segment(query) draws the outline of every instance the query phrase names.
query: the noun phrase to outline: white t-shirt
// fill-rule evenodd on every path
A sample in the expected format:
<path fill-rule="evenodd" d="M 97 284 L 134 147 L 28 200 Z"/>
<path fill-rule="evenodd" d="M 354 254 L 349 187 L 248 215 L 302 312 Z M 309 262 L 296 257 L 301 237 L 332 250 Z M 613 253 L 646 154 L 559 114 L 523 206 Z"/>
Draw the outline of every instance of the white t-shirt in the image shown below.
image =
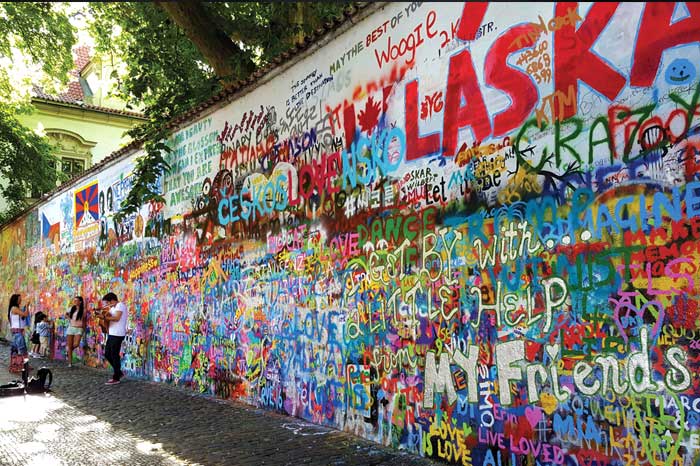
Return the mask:
<path fill-rule="evenodd" d="M 10 316 L 11 328 L 14 329 L 19 329 L 24 328 L 24 325 L 22 321 L 22 317 L 19 315 L 11 312 Z"/>
<path fill-rule="evenodd" d="M 76 309 L 74 313 L 72 318 L 70 318 L 70 326 L 73 327 L 77 328 L 81 328 L 83 327 L 83 323 L 84 313 L 80 320 L 76 319 L 80 309 Z M 69 317 L 70 315 L 70 309 L 69 311 Z"/>
<path fill-rule="evenodd" d="M 110 315 L 115 315 L 118 310 L 122 312 L 120 319 L 117 321 L 109 321 L 109 330 L 108 334 L 115 336 L 126 336 L 127 314 L 127 308 L 125 304 L 119 301 L 110 311 Z"/>

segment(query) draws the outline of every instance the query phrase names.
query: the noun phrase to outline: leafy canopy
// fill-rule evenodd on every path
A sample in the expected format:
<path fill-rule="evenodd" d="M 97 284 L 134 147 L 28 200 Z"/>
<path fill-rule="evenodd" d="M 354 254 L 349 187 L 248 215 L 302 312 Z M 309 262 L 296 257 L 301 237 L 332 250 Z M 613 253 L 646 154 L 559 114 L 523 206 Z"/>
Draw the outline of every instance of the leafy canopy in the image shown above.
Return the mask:
<path fill-rule="evenodd" d="M 55 170 L 55 157 L 51 155 L 52 147 L 45 138 L 38 135 L 24 126 L 18 121 L 12 108 L 6 105 L 0 105 L 0 176 L 9 182 L 0 184 L 0 193 L 7 201 L 8 207 L 5 212 L 0 213 L 0 223 L 16 215 L 27 207 L 26 198 L 28 193 L 37 189 L 44 191 L 48 191 L 56 186 L 57 174 Z"/>
<path fill-rule="evenodd" d="M 52 92 L 68 82 L 69 72 L 74 65 L 71 50 L 76 41 L 75 28 L 71 25 L 63 4 L 44 2 L 39 3 L 1 2 L 0 7 L 0 174 L 8 181 L 0 187 L 0 193 L 6 198 L 8 209 L 0 213 L 0 222 L 4 222 L 27 207 L 26 198 L 32 188 L 44 191 L 54 188 L 56 180 L 55 157 L 51 155 L 52 148 L 45 139 L 20 124 L 17 115 L 30 109 L 30 91 L 32 83 L 40 85 Z"/>

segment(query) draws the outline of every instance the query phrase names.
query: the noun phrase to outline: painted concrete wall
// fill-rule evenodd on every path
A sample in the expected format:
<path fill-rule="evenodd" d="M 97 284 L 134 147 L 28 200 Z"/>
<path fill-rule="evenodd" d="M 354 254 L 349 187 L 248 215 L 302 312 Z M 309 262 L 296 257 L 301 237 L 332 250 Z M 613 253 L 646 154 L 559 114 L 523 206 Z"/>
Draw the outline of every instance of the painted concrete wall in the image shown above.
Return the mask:
<path fill-rule="evenodd" d="M 375 441 L 458 464 L 698 464 L 700 443 L 700 324 L 699 317 L 700 197 L 698 135 L 700 8 L 697 4 L 647 3 L 393 4 L 377 11 L 271 81 L 184 128 L 171 138 L 173 171 L 161 181 L 168 205 L 150 205 L 122 224 L 114 225 L 112 213 L 130 187 L 134 155 L 71 187 L 1 233 L 2 296 L 21 290 L 58 319 L 55 357 L 64 358 L 65 321 L 60 318 L 73 294 L 94 298 L 112 289 L 130 305 L 129 333 L 124 349 L 128 373 L 238 400 L 344 430 Z M 87 336 L 89 363 L 104 364 L 95 327 Z"/>

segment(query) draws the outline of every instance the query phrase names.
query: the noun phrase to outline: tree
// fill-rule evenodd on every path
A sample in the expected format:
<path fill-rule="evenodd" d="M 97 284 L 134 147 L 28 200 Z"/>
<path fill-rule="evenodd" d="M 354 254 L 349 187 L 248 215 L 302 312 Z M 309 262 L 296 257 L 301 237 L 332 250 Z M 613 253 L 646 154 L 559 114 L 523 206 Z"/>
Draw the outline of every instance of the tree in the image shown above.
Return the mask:
<path fill-rule="evenodd" d="M 20 124 L 15 116 L 30 109 L 30 91 L 32 83 L 42 85 L 45 89 L 54 90 L 67 83 L 73 62 L 71 50 L 76 41 L 74 28 L 60 5 L 46 2 L 38 3 L 17 3 L 0 3 L 0 173 L 7 181 L 0 187 L 0 191 L 8 203 L 8 209 L 0 214 L 0 222 L 4 222 L 27 207 L 26 197 L 33 187 L 45 192 L 55 187 L 57 176 L 55 165 L 56 159 L 51 154 L 52 148 L 45 139 Z"/>
<path fill-rule="evenodd" d="M 55 168 L 56 158 L 51 154 L 52 147 L 47 140 L 22 125 L 15 117 L 15 111 L 9 106 L 0 104 L 0 173 L 3 179 L 8 181 L 0 185 L 0 192 L 8 202 L 8 208 L 0 214 L 0 223 L 3 223 L 18 214 L 27 207 L 26 197 L 31 191 L 37 189 L 44 192 L 56 187 L 57 174 Z"/>
<path fill-rule="evenodd" d="M 189 0 L 184 2 L 89 2 L 90 30 L 95 39 L 98 52 L 118 57 L 126 64 L 126 71 L 117 77 L 120 84 L 116 93 L 132 108 L 137 107 L 147 116 L 147 122 L 129 131 L 128 135 L 143 142 L 145 155 L 136 161 L 132 190 L 121 207 L 117 220 L 151 200 L 165 201 L 155 188 L 157 179 L 168 167 L 163 154 L 169 150 L 165 142 L 170 130 L 167 123 L 207 99 L 225 87 L 245 79 L 259 67 L 265 65 L 326 23 L 341 18 L 349 3 L 275 2 L 194 2 Z M 21 128 L 14 115 L 29 105 L 31 83 L 39 84 L 51 93 L 68 82 L 68 73 L 73 67 L 71 50 L 75 42 L 75 31 L 61 3 L 21 3 L 0 3 L 0 57 L 11 62 L 18 54 L 28 58 L 18 68 L 33 64 L 41 70 L 39 83 L 36 73 L 31 73 L 18 85 L 7 63 L 0 64 L 0 120 L 0 154 L 0 173 L 8 174 L 15 185 L 5 193 L 12 206 L 12 215 L 25 207 L 23 187 L 32 186 L 47 190 L 55 185 L 56 173 L 51 166 L 51 148 L 44 139 Z M 19 169 L 19 164 L 29 159 L 34 170 Z"/>
<path fill-rule="evenodd" d="M 130 136 L 144 141 L 145 154 L 135 164 L 133 188 L 122 205 L 116 220 L 136 211 L 142 205 L 151 200 L 165 201 L 154 188 L 154 180 L 168 168 L 164 155 L 168 148 L 163 142 L 168 134 L 167 122 L 204 101 L 223 88 L 246 78 L 259 67 L 263 66 L 327 23 L 341 18 L 349 2 L 320 3 L 304 2 L 197 2 L 187 1 L 146 3 L 134 2 L 108 3 L 90 2 L 91 30 L 100 52 L 118 54 L 126 64 L 126 71 L 120 78 L 119 96 L 133 105 L 143 104 L 148 121 L 129 132 Z"/>
<path fill-rule="evenodd" d="M 178 2 L 158 2 L 154 3 L 165 12 L 179 27 L 202 54 L 213 69 L 214 74 L 223 82 L 252 73 L 255 69 L 255 64 L 249 55 L 220 27 L 211 27 L 212 24 L 217 24 L 215 18 L 203 3 L 190 1 Z"/>

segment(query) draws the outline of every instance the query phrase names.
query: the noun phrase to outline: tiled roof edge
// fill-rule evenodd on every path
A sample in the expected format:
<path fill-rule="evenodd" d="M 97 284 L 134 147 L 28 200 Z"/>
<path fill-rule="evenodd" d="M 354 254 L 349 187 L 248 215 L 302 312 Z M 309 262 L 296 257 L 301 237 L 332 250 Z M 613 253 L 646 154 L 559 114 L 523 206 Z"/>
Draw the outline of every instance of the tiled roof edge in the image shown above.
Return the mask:
<path fill-rule="evenodd" d="M 54 96 L 43 94 L 45 95 L 32 97 L 32 100 L 60 103 L 66 105 L 80 109 L 93 111 L 141 119 L 146 119 L 145 115 L 141 113 L 103 107 L 80 103 Z"/>

